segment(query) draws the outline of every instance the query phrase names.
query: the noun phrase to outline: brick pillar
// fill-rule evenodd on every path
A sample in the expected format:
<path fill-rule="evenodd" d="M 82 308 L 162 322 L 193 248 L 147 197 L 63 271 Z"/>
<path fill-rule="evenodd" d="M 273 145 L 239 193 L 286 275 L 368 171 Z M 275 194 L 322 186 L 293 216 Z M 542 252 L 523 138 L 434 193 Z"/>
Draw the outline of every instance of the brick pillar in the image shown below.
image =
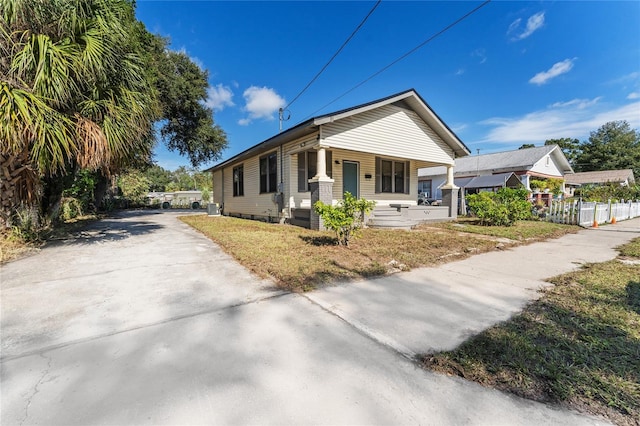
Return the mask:
<path fill-rule="evenodd" d="M 309 180 L 311 196 L 310 230 L 325 230 L 322 220 L 314 211 L 313 206 L 317 201 L 321 201 L 326 204 L 331 204 L 333 199 L 333 179 L 327 178 L 321 179 L 315 178 Z"/>
<path fill-rule="evenodd" d="M 458 186 L 453 188 L 442 188 L 442 204 L 449 207 L 449 214 L 448 214 L 451 219 L 456 219 L 458 212 L 458 194 L 459 190 Z"/>

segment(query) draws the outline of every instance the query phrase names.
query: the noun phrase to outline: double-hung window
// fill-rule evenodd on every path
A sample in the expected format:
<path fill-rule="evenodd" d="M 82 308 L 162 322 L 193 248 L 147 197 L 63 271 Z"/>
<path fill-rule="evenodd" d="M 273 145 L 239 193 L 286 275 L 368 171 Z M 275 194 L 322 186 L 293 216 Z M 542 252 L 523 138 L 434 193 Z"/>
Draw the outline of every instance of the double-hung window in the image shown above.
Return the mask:
<path fill-rule="evenodd" d="M 259 162 L 260 166 L 260 193 L 269 193 L 277 191 L 277 152 L 272 153 L 260 158 Z"/>
<path fill-rule="evenodd" d="M 297 154 L 298 160 L 298 192 L 306 192 L 310 190 L 308 180 L 314 177 L 317 173 L 317 153 L 314 149 L 309 151 L 301 152 Z M 331 151 L 325 151 L 326 167 L 326 172 L 329 177 L 332 177 L 332 155 Z"/>
<path fill-rule="evenodd" d="M 240 196 L 244 196 L 244 179 L 243 164 L 233 168 L 233 197 Z"/>
<path fill-rule="evenodd" d="M 409 162 L 407 161 L 395 161 L 376 157 L 376 193 L 410 193 Z"/>

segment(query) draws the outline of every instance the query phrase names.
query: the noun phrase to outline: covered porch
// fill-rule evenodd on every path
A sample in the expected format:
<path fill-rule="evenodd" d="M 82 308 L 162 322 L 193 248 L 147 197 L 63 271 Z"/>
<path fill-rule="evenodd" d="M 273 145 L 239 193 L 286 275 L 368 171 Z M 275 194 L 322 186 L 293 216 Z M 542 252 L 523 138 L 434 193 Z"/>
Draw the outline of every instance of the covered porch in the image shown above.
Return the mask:
<path fill-rule="evenodd" d="M 377 155 L 365 152 L 326 147 L 319 144 L 313 148 L 312 158 L 316 161 L 312 168 L 316 173 L 306 180 L 309 192 L 297 192 L 292 188 L 289 204 L 288 223 L 313 229 L 323 229 L 321 221 L 311 207 L 318 201 L 335 205 L 349 192 L 358 198 L 363 198 L 376 202 L 376 206 L 366 222 L 373 227 L 388 228 L 410 228 L 421 222 L 453 220 L 457 217 L 457 207 L 458 189 L 453 180 L 453 165 L 412 159 Z M 418 169 L 434 165 L 447 167 L 448 185 L 443 186 L 443 199 L 441 206 L 418 206 Z M 300 184 L 303 168 L 300 163 L 305 156 L 292 155 L 291 174 L 299 173 L 296 180 L 293 175 L 291 181 Z M 327 162 L 328 157 L 331 162 L 328 171 Z"/>

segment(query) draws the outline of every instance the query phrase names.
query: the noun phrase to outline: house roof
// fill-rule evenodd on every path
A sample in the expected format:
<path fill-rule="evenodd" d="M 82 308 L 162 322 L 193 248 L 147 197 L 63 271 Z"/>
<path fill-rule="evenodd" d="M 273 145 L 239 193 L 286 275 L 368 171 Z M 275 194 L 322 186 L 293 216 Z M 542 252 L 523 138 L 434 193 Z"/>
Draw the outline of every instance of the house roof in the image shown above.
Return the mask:
<path fill-rule="evenodd" d="M 552 156 L 560 169 L 564 173 L 573 173 L 571 166 L 559 147 L 556 145 L 546 145 L 540 147 L 528 148 L 474 156 L 465 157 L 456 159 L 455 169 L 455 173 L 460 175 L 469 174 L 475 174 L 481 171 L 490 171 L 494 173 L 513 171 L 524 171 L 529 170 L 540 160 L 549 153 Z M 419 176 L 433 176 L 446 173 L 446 170 L 442 167 L 419 169 Z"/>
<path fill-rule="evenodd" d="M 567 183 L 576 185 L 581 184 L 614 182 L 627 182 L 631 184 L 635 182 L 633 171 L 632 169 L 624 169 L 620 170 L 614 170 L 596 171 L 575 173 L 570 176 L 567 176 L 566 181 Z"/>
<path fill-rule="evenodd" d="M 206 170 L 213 171 L 272 149 L 281 145 L 317 131 L 320 125 L 336 121 L 386 105 L 397 103 L 403 103 L 414 111 L 452 148 L 457 158 L 469 155 L 470 151 L 458 137 L 440 118 L 413 88 L 402 92 L 370 102 L 309 119 L 258 144 Z"/>
<path fill-rule="evenodd" d="M 520 186 L 523 186 L 519 178 L 512 172 L 504 173 L 490 175 L 485 175 L 473 177 L 455 178 L 453 183 L 457 186 L 468 189 L 489 188 L 501 187 L 506 186 L 507 181 L 511 181 L 512 185 L 516 184 Z"/>

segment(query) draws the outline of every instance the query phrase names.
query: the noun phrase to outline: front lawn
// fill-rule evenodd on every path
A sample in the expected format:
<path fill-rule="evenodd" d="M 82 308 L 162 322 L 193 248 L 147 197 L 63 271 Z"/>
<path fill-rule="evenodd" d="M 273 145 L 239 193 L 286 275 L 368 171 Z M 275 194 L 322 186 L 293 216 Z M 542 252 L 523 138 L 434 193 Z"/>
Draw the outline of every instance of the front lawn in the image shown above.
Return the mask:
<path fill-rule="evenodd" d="M 209 217 L 204 214 L 180 218 L 186 223 L 198 230 L 214 241 L 246 267 L 262 277 L 274 277 L 282 288 L 306 291 L 330 281 L 382 275 L 394 271 L 433 265 L 466 257 L 470 255 L 495 249 L 496 241 L 480 236 L 476 237 L 445 228 L 420 228 L 412 231 L 367 229 L 363 230 L 361 238 L 352 240 L 349 247 L 337 246 L 332 232 L 317 232 L 294 226 L 272 224 L 227 217 Z M 535 228 L 539 237 L 544 238 L 575 231 L 575 227 L 537 222 L 531 222 Z M 511 228 L 531 227 L 529 223 L 522 222 Z M 491 227 L 482 227 L 489 232 Z"/>
<path fill-rule="evenodd" d="M 458 222 L 450 222 L 431 225 L 421 225 L 424 226 L 433 226 L 441 228 L 477 234 L 488 235 L 501 238 L 506 238 L 511 240 L 531 242 L 551 238 L 556 238 L 566 234 L 568 229 L 580 230 L 579 226 L 560 225 L 551 222 L 541 221 L 520 221 L 514 226 L 487 226 L 479 225 L 477 219 L 473 218 L 459 218 Z"/>
<path fill-rule="evenodd" d="M 638 425 L 640 421 L 640 238 L 620 248 L 623 259 L 588 265 L 579 271 L 562 275 L 551 280 L 555 286 L 546 290 L 542 298 L 528 306 L 521 314 L 470 339 L 454 351 L 422 356 L 424 366 L 447 374 L 460 376 L 487 386 L 505 390 L 530 399 L 552 402 L 597 415 L 603 415 L 616 424 L 627 425 Z"/>

